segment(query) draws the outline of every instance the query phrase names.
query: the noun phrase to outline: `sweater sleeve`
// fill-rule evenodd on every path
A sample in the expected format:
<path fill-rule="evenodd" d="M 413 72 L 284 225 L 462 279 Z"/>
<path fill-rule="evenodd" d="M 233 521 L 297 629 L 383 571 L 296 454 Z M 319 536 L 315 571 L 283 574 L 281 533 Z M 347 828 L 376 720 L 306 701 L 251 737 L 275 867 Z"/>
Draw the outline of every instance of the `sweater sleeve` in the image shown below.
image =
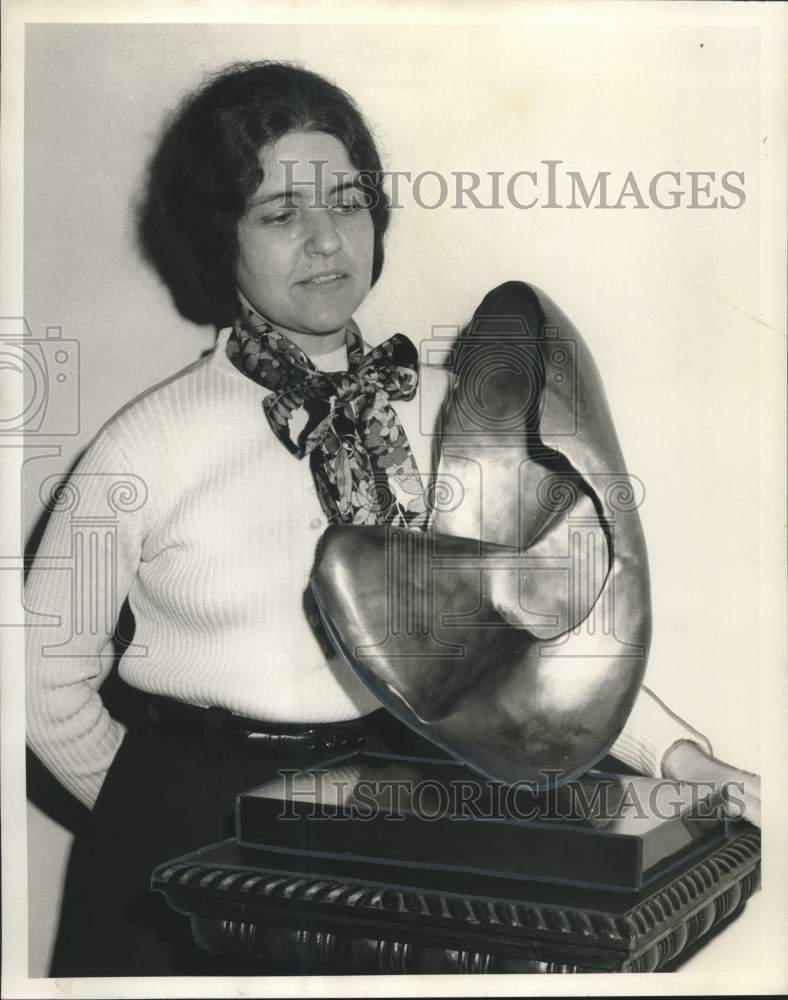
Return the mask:
<path fill-rule="evenodd" d="M 659 778 L 663 777 L 662 763 L 667 752 L 677 741 L 685 740 L 699 744 L 709 756 L 713 753 L 711 745 L 706 737 L 694 729 L 676 715 L 646 687 L 642 686 L 632 711 L 622 732 L 610 750 L 611 754 L 643 775 Z"/>
<path fill-rule="evenodd" d="M 132 471 L 107 428 L 92 443 L 66 483 L 57 490 L 48 504 L 51 514 L 25 588 L 26 627 L 26 704 L 28 744 L 59 781 L 84 804 L 92 809 L 110 765 L 125 735 L 125 728 L 109 715 L 97 690 L 113 665 L 112 635 L 123 602 L 140 561 L 141 543 L 139 516 L 146 494 L 144 480 Z"/>

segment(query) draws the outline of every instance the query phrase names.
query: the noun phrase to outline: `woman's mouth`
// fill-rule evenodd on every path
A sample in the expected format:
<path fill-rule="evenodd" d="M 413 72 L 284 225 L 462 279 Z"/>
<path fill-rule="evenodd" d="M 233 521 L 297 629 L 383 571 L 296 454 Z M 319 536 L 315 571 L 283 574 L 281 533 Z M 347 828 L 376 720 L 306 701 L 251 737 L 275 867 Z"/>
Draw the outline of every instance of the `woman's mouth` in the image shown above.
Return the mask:
<path fill-rule="evenodd" d="M 321 288 L 330 286 L 336 287 L 342 284 L 348 278 L 347 274 L 339 272 L 327 272 L 301 281 L 300 284 L 309 288 Z"/>

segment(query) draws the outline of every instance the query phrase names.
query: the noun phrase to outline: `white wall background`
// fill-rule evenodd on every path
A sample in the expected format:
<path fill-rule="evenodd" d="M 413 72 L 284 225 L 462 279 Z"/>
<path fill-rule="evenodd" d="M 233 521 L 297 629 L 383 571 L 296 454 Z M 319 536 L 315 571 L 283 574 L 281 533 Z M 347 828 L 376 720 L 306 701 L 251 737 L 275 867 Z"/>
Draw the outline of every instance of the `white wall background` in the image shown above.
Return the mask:
<path fill-rule="evenodd" d="M 547 290 L 583 331 L 602 372 L 630 470 L 647 486 L 642 514 L 650 544 L 656 626 L 648 682 L 679 713 L 708 734 L 719 756 L 752 769 L 759 768 L 758 523 L 759 487 L 759 261 L 759 36 L 754 30 L 718 28 L 561 28 L 536 21 L 520 28 L 423 26 L 109 25 L 38 25 L 28 27 L 26 55 L 25 314 L 35 334 L 54 323 L 81 344 L 81 434 L 64 442 L 60 458 L 28 462 L 26 529 L 38 518 L 37 485 L 47 473 L 66 470 L 100 425 L 126 400 L 194 359 L 213 341 L 213 331 L 184 322 L 134 246 L 133 208 L 164 114 L 205 73 L 237 59 L 293 59 L 329 76 L 357 97 L 377 132 L 389 170 L 536 170 L 541 159 L 557 159 L 591 177 L 601 169 L 648 179 L 659 170 L 745 171 L 747 202 L 739 211 L 453 210 L 426 211 L 410 203 L 395 213 L 383 277 L 359 315 L 366 338 L 377 342 L 399 329 L 419 341 L 437 324 L 462 324 L 489 286 L 511 277 L 526 279 Z M 45 816 L 31 809 L 29 824 L 31 975 L 45 975 L 68 837 Z"/>

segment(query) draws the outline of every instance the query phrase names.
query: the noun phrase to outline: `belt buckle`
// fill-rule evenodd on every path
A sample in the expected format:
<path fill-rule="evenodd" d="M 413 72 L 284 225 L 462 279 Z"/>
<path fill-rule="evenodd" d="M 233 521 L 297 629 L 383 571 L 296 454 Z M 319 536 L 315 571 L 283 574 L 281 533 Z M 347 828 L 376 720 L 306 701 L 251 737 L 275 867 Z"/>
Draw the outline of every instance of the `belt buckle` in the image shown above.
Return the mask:
<path fill-rule="evenodd" d="M 334 751 L 337 747 L 336 731 L 332 728 L 319 742 L 319 748 L 327 752 Z"/>

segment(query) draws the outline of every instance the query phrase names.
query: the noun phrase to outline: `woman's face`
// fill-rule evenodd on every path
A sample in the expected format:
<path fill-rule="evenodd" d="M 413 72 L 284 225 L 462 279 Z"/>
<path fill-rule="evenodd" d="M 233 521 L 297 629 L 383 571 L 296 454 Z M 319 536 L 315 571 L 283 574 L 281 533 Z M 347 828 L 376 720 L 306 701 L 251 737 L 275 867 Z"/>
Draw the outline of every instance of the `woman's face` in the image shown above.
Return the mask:
<path fill-rule="evenodd" d="M 374 239 L 373 226 L 363 192 L 355 186 L 356 171 L 343 144 L 336 137 L 320 132 L 290 132 L 261 154 L 264 179 L 248 204 L 238 230 L 239 253 L 236 274 L 239 289 L 261 314 L 306 349 L 330 350 L 342 343 L 344 327 L 370 289 Z"/>

